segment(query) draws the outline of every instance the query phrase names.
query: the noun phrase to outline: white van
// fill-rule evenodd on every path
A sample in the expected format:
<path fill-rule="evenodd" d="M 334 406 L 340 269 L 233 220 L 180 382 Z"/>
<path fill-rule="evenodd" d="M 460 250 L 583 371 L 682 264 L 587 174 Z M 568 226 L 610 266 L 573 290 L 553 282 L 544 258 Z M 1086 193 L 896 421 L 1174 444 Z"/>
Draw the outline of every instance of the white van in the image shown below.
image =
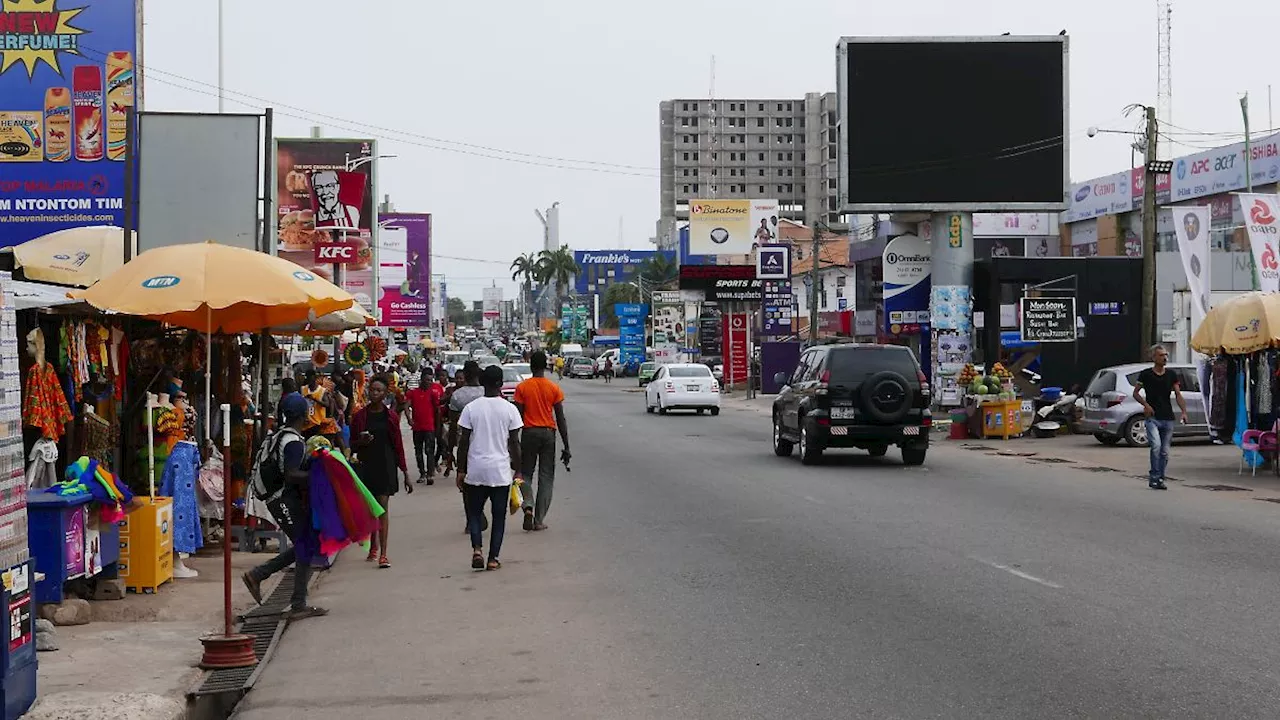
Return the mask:
<path fill-rule="evenodd" d="M 621 370 L 620 361 L 620 350 L 616 348 L 612 348 L 604 351 L 596 360 L 595 365 L 595 373 L 597 377 L 601 376 L 605 371 L 606 360 L 612 360 L 615 374 Z"/>
<path fill-rule="evenodd" d="M 567 344 L 562 344 L 560 354 L 563 358 L 571 358 L 584 355 L 584 350 L 582 345 L 577 343 L 565 343 Z"/>

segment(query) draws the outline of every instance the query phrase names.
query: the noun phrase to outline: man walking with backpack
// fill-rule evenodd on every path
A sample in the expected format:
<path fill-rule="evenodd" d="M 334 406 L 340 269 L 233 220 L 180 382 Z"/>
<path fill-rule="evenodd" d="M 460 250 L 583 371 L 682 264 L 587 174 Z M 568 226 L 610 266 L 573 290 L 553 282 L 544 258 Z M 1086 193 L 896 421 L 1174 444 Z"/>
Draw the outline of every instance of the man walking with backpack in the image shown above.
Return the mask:
<path fill-rule="evenodd" d="M 290 538 L 292 546 L 265 563 L 244 573 L 242 579 L 256 603 L 262 604 L 261 582 L 291 565 L 295 568 L 291 606 L 285 617 L 290 621 L 327 615 L 326 609 L 308 605 L 307 599 L 313 549 L 317 546 L 310 532 L 309 512 L 305 489 L 309 475 L 304 466 L 306 453 L 302 430 L 308 419 L 308 402 L 299 394 L 290 394 L 281 399 L 280 412 L 285 424 L 278 432 L 267 439 L 255 459 L 252 477 L 253 491 L 258 498 L 266 503 L 280 529 Z"/>

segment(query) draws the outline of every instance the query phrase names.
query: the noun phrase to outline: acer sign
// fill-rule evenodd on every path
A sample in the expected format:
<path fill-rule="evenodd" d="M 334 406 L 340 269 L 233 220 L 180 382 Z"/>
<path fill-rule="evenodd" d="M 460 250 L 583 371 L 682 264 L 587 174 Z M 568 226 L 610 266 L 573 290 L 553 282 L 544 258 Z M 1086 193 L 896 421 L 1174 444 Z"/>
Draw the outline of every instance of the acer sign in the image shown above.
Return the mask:
<path fill-rule="evenodd" d="M 1276 219 L 1280 212 L 1280 195 L 1242 194 L 1238 196 L 1246 216 L 1246 226 L 1260 285 L 1259 289 L 1265 292 L 1280 291 L 1280 264 L 1277 260 L 1277 244 L 1280 234 L 1280 222 Z"/>
<path fill-rule="evenodd" d="M 318 264 L 353 264 L 357 261 L 358 253 L 358 243 L 348 241 L 346 242 L 318 242 L 314 248 L 314 261 Z"/>

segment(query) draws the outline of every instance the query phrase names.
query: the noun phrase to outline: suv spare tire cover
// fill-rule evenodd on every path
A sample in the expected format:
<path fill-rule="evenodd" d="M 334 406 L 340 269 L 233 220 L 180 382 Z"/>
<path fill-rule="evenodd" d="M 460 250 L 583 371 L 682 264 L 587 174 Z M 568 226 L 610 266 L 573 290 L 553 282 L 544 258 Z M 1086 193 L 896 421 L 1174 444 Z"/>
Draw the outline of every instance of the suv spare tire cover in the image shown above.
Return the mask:
<path fill-rule="evenodd" d="M 902 375 L 893 371 L 882 371 L 871 376 L 862 384 L 859 393 L 859 403 L 862 410 L 872 419 L 878 423 L 887 424 L 896 424 L 906 416 L 912 404 L 913 396 L 910 384 Z"/>

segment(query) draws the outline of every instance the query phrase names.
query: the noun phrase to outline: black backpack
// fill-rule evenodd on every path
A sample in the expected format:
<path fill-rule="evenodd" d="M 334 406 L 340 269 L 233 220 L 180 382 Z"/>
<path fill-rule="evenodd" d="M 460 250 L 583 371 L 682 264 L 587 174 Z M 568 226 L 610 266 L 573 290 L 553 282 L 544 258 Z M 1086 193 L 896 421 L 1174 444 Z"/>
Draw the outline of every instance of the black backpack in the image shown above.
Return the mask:
<path fill-rule="evenodd" d="M 282 450 L 287 443 L 292 441 L 305 442 L 303 436 L 293 428 L 285 427 L 266 438 L 259 448 L 254 460 L 250 476 L 250 483 L 252 491 L 259 500 L 265 500 L 278 492 L 284 487 L 286 472 L 283 467 Z"/>

